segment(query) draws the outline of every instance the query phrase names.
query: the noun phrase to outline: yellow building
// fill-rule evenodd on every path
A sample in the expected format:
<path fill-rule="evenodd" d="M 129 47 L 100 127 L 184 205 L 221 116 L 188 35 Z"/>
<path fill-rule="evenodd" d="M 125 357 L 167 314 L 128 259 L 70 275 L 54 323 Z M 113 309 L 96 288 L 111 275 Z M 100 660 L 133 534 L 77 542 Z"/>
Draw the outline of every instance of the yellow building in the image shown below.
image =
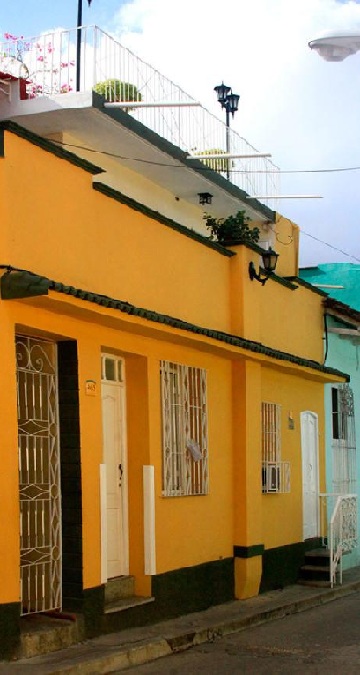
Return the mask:
<path fill-rule="evenodd" d="M 293 224 L 246 195 L 212 171 L 202 172 L 200 161 L 191 163 L 181 151 L 152 133 L 121 110 L 104 110 L 100 96 L 89 105 L 39 112 L 17 111 L 15 121 L 1 122 L 0 197 L 0 265 L 1 269 L 0 340 L 2 458 L 0 544 L 2 567 L 0 610 L 3 654 L 12 653 L 23 615 L 48 611 L 81 612 L 84 616 L 87 636 L 232 600 L 295 581 L 303 552 L 318 542 L 318 495 L 324 486 L 324 383 L 344 381 L 344 375 L 323 366 L 322 296 L 293 281 L 297 274 L 298 230 Z M 252 243 L 223 246 L 209 239 L 197 194 L 212 193 L 214 205 L 207 207 L 215 218 L 244 210 L 260 229 L 260 246 Z M 270 243 L 279 253 L 278 268 L 263 285 L 249 275 L 250 263 L 258 273 L 262 250 Z"/>

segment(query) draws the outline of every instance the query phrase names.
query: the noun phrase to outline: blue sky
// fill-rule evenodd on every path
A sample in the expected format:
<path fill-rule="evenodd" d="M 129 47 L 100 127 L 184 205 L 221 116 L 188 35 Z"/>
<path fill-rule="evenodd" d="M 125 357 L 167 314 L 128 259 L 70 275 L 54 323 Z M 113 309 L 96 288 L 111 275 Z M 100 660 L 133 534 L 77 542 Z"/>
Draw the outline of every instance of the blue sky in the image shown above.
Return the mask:
<path fill-rule="evenodd" d="M 77 16 L 78 0 L 63 0 L 56 2 L 49 0 L 27 0 L 3 1 L 0 16 L 0 33 L 6 32 L 27 37 L 35 36 L 46 30 L 57 27 L 72 28 L 76 26 Z M 89 8 L 87 0 L 83 0 L 83 25 L 96 24 L 103 28 L 108 27 L 113 17 L 122 4 L 121 0 L 93 0 Z"/>
<path fill-rule="evenodd" d="M 284 171 L 301 171 L 282 174 L 281 194 L 321 194 L 322 200 L 280 200 L 279 210 L 302 228 L 300 261 L 302 265 L 313 265 L 319 262 L 360 262 L 360 170 L 333 172 L 328 169 L 360 167 L 360 52 L 339 63 L 327 63 L 309 49 L 306 43 L 325 30 L 352 30 L 360 33 L 360 3 L 353 0 L 223 0 L 219 4 L 205 0 L 92 0 L 91 7 L 83 0 L 83 25 L 95 24 L 111 34 L 205 105 L 215 115 L 222 116 L 212 88 L 223 80 L 241 95 L 239 110 L 233 121 L 234 128 L 261 152 L 270 152 L 274 163 Z M 57 27 L 72 28 L 77 24 L 77 0 L 63 0 L 55 3 L 48 0 L 3 1 L 0 16 L 0 31 L 29 37 Z"/>

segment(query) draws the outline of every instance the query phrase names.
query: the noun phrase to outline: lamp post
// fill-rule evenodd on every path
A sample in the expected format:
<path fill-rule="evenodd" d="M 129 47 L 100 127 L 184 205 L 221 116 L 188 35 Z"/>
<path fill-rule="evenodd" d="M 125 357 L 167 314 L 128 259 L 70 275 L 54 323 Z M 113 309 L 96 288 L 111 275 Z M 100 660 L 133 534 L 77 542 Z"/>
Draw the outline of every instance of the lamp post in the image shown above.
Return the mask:
<path fill-rule="evenodd" d="M 360 50 L 360 32 L 357 33 L 353 31 L 326 31 L 317 38 L 309 42 L 308 45 L 311 49 L 317 51 L 319 55 L 327 61 L 332 62 L 338 62 L 342 61 L 349 56 L 354 54 Z"/>
<path fill-rule="evenodd" d="M 221 107 L 225 109 L 226 113 L 226 153 L 229 154 L 230 152 L 230 113 L 233 118 L 235 113 L 238 109 L 238 105 L 240 96 L 232 92 L 232 88 L 223 84 L 225 83 L 223 81 L 222 84 L 215 87 L 213 91 L 216 91 L 218 101 L 221 105 Z M 229 159 L 227 159 L 227 167 L 226 174 L 228 181 L 230 177 L 229 164 Z"/>
<path fill-rule="evenodd" d="M 82 0 L 78 0 L 77 17 L 77 48 L 76 53 L 77 51 L 76 66 L 76 91 L 79 92 L 80 90 L 81 68 L 81 36 L 82 30 L 81 32 L 82 20 Z M 92 0 L 88 0 L 88 6 L 90 7 Z"/>

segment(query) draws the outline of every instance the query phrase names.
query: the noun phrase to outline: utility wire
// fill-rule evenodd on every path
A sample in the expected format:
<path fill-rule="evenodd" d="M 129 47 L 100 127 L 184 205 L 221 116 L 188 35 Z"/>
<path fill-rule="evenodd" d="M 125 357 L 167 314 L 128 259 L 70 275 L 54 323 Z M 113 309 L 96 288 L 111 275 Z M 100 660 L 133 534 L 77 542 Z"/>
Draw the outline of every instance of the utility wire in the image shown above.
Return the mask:
<path fill-rule="evenodd" d="M 164 162 L 159 162 L 152 160 L 146 160 L 142 158 L 134 157 L 130 157 L 103 150 L 99 150 L 81 145 L 69 143 L 57 140 L 52 140 L 55 144 L 66 146 L 66 147 L 79 149 L 96 154 L 101 154 L 126 161 L 135 161 L 147 164 L 181 169 L 186 168 L 183 163 L 176 165 Z M 355 166 L 351 167 L 343 167 L 324 169 L 311 169 L 289 170 L 264 170 L 230 169 L 230 172 L 240 174 L 244 173 L 249 174 L 253 173 L 278 174 L 316 173 L 329 173 L 355 171 L 360 170 L 360 166 Z M 200 170 L 209 171 L 215 171 L 211 168 L 204 165 Z M 220 156 L 219 161 L 225 161 Z M 215 159 L 211 159 L 207 161 L 218 161 Z M 207 160 L 198 160 L 202 162 Z"/>
<path fill-rule="evenodd" d="M 54 143 L 68 147 L 79 149 L 96 154 L 103 154 L 118 159 L 140 162 L 153 165 L 175 168 L 184 168 L 183 164 L 179 165 L 169 164 L 161 162 L 157 162 L 134 157 L 128 157 L 121 155 L 80 145 L 63 142 L 58 140 L 54 141 Z M 232 173 L 319 173 L 336 172 L 360 170 L 360 166 L 356 167 L 339 168 L 327 169 L 306 170 L 272 171 L 232 171 Z M 357 257 L 341 249 L 336 247 L 329 243 L 307 232 L 300 228 L 300 231 L 306 236 L 312 239 L 345 256 L 353 259 L 360 263 L 360 258 Z M 209 167 L 204 166 L 203 171 L 214 171 Z M 278 234 L 275 230 L 274 232 L 278 241 Z M 289 244 L 284 245 L 289 245 L 293 241 L 289 241 Z"/>
<path fill-rule="evenodd" d="M 306 236 L 320 243 L 325 245 L 329 248 L 334 250 L 335 251 L 339 252 L 345 256 L 353 259 L 360 263 L 360 258 L 357 257 L 341 249 L 336 247 L 329 243 L 313 235 L 312 235 L 300 228 L 300 232 Z"/>

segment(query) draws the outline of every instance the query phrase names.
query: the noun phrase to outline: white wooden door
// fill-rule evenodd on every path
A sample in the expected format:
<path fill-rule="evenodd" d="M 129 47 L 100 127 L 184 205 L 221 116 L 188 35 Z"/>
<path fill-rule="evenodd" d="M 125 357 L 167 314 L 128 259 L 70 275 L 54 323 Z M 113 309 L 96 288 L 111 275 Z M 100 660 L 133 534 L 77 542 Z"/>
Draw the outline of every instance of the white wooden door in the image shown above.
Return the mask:
<path fill-rule="evenodd" d="M 303 495 L 303 540 L 318 536 L 319 532 L 319 472 L 318 449 L 318 418 L 317 414 L 309 411 L 301 412 L 301 428 Z"/>
<path fill-rule="evenodd" d="M 126 413 L 124 363 L 122 359 L 109 355 L 103 355 L 102 360 L 102 411 L 103 433 L 103 462 L 106 467 L 106 535 L 105 539 L 107 550 L 107 579 L 128 574 L 128 506 L 127 473 L 126 430 Z"/>

